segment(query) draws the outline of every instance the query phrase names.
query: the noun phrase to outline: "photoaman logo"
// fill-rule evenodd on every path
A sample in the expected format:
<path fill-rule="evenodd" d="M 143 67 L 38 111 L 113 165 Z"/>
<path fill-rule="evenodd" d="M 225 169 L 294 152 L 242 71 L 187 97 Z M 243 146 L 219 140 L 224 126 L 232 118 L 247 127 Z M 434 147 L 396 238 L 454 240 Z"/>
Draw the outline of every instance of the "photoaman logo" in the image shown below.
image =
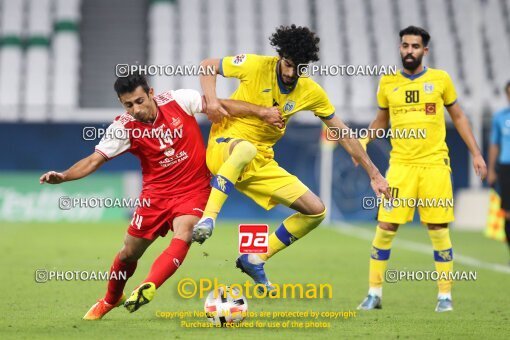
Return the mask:
<path fill-rule="evenodd" d="M 265 224 L 239 224 L 239 254 L 247 254 L 262 253 L 264 254 L 268 252 L 268 236 L 269 226 Z"/>

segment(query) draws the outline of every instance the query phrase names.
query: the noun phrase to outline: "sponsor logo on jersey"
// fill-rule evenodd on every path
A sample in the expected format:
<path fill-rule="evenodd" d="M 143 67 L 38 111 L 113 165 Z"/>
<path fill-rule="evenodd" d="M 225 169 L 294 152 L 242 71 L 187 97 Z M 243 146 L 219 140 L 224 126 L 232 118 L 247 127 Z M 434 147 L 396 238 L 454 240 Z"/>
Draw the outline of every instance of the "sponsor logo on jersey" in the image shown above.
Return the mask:
<path fill-rule="evenodd" d="M 154 97 L 154 99 L 159 107 L 166 104 L 173 100 L 173 98 L 170 91 L 166 91 L 168 92 L 164 92 Z"/>
<path fill-rule="evenodd" d="M 430 94 L 432 93 L 434 89 L 434 85 L 430 83 L 424 83 L 424 91 L 425 93 Z"/>
<path fill-rule="evenodd" d="M 121 115 L 118 120 L 120 123 L 124 125 L 129 122 L 134 121 L 135 121 L 135 118 L 128 113 L 125 113 Z"/>
<path fill-rule="evenodd" d="M 247 57 L 245 54 L 241 54 L 239 55 L 235 55 L 237 56 L 233 57 L 232 62 L 233 65 L 238 66 L 242 64 L 246 61 Z"/>
<path fill-rule="evenodd" d="M 176 267 L 179 267 L 180 266 L 180 262 L 176 257 L 175 259 L 174 257 L 173 262 Z"/>
<path fill-rule="evenodd" d="M 182 126 L 182 122 L 180 118 L 179 117 L 175 118 L 177 117 L 172 117 L 172 121 L 171 124 L 176 128 L 181 128 Z"/>
<path fill-rule="evenodd" d="M 505 121 L 501 130 L 502 130 L 502 136 L 503 134 L 505 136 L 510 135 L 510 120 L 505 120 Z"/>
<path fill-rule="evenodd" d="M 285 113 L 289 113 L 293 110 L 295 106 L 295 102 L 294 101 L 288 100 L 285 104 L 283 108 L 283 110 Z"/>
<path fill-rule="evenodd" d="M 435 115 L 436 113 L 436 104 L 434 103 L 426 103 L 425 105 L 425 109 L 426 115 Z"/>
<path fill-rule="evenodd" d="M 171 148 L 169 148 L 164 151 L 164 155 L 167 157 L 170 157 L 174 155 L 175 153 L 175 149 L 174 149 L 170 147 Z"/>

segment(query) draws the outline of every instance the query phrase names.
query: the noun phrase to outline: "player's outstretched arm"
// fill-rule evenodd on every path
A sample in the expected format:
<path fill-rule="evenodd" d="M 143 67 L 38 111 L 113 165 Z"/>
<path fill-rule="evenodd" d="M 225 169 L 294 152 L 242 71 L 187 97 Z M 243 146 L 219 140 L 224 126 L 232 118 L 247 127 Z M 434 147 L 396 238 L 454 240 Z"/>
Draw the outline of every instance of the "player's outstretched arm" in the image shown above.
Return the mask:
<path fill-rule="evenodd" d="M 345 138 L 340 138 L 339 143 L 365 170 L 369 176 L 371 181 L 371 186 L 378 197 L 382 194 L 384 194 L 386 198 L 392 198 L 391 195 L 388 183 L 384 177 L 381 174 L 375 165 L 373 164 L 365 150 L 362 146 L 358 139 L 349 137 L 352 134 L 341 134 L 348 136 Z M 343 130 L 350 129 L 335 115 L 332 119 L 323 119 L 323 122 L 329 127 Z"/>
<path fill-rule="evenodd" d="M 378 109 L 377 114 L 375 118 L 369 125 L 369 137 L 359 140 L 361 144 L 365 151 L 368 144 L 369 143 L 376 138 L 376 131 L 382 129 L 386 130 L 389 126 L 389 113 L 388 109 Z M 352 158 L 354 165 L 357 166 L 359 165 L 355 158 Z"/>
<path fill-rule="evenodd" d="M 211 59 L 206 59 L 201 62 L 201 66 L 206 70 L 208 70 L 212 67 L 214 70 L 214 74 L 209 74 L 207 71 L 200 75 L 200 81 L 203 93 L 205 97 L 207 103 L 208 113 L 208 117 L 211 122 L 216 123 L 220 122 L 224 116 L 228 118 L 229 114 L 224 108 L 217 97 L 216 90 L 216 78 L 220 71 L 220 64 L 221 60 L 217 58 L 209 58 Z"/>
<path fill-rule="evenodd" d="M 281 129 L 284 127 L 284 121 L 280 111 L 277 107 L 266 107 L 257 105 L 247 102 L 238 100 L 228 99 L 219 99 L 220 103 L 229 114 L 231 116 L 239 117 L 250 116 L 255 116 L 259 118 L 263 121 L 268 124 L 273 125 Z"/>
<path fill-rule="evenodd" d="M 65 182 L 79 179 L 87 176 L 97 170 L 100 166 L 106 162 L 106 160 L 103 156 L 95 152 L 87 157 L 79 161 L 67 170 L 61 173 L 53 171 L 47 172 L 40 177 L 40 183 L 59 184 Z"/>
<path fill-rule="evenodd" d="M 483 180 L 487 175 L 487 169 L 486 164 L 483 158 L 479 148 L 474 137 L 468 120 L 466 116 L 458 103 L 455 103 L 447 108 L 455 127 L 458 132 L 468 148 L 473 158 L 473 166 L 476 174 Z"/>

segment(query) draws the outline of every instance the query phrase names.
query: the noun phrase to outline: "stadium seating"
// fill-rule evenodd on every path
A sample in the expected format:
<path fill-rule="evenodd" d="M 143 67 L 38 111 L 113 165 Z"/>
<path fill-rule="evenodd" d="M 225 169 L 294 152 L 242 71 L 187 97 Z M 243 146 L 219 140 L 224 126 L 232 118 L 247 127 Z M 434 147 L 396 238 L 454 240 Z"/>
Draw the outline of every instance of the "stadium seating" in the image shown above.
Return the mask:
<path fill-rule="evenodd" d="M 21 96 L 21 78 L 23 61 L 23 54 L 21 46 L 21 35 L 23 27 L 23 1 L 11 1 L 5 0 L 2 5 L 2 19 L 0 23 L 2 35 L 2 47 L 0 51 L 0 117 L 6 121 L 12 121 L 21 120 L 20 110 Z"/>
<path fill-rule="evenodd" d="M 69 120 L 71 111 L 78 106 L 79 98 L 79 79 L 80 57 L 80 42 L 78 30 L 78 25 L 81 17 L 80 10 L 80 4 L 81 0 L 58 0 L 56 3 L 56 12 L 53 25 L 54 29 L 52 41 L 52 51 L 53 57 L 51 81 L 51 101 L 53 110 L 52 115 L 55 120 Z"/>
<path fill-rule="evenodd" d="M 162 65 L 168 62 L 168 60 L 174 57 L 177 52 L 176 44 L 175 25 L 178 16 L 175 9 L 176 5 L 169 2 L 157 2 L 149 7 L 148 34 L 149 42 L 149 63 L 152 64 Z M 175 78 L 159 75 L 152 78 L 152 84 L 157 92 L 166 89 L 174 88 Z"/>
<path fill-rule="evenodd" d="M 321 64 L 400 65 L 397 47 L 399 29 L 410 24 L 421 25 L 429 29 L 432 36 L 431 49 L 427 64 L 447 70 L 453 78 L 460 96 L 465 104 L 493 110 L 504 104 L 506 100 L 501 90 L 502 86 L 508 79 L 508 61 L 510 57 L 510 2 L 497 0 L 472 1 L 454 0 L 294 0 L 248 0 L 244 1 L 224 0 L 145 0 L 147 4 L 147 28 L 145 44 L 148 64 L 195 64 L 207 56 L 218 57 L 244 52 L 251 53 L 274 54 L 268 40 L 277 25 L 294 23 L 309 26 L 316 30 L 321 38 Z M 83 9 L 81 0 L 0 0 L 2 4 L 0 27 L 0 121 L 71 121 L 70 110 L 79 109 L 81 88 L 80 70 L 83 60 L 80 44 L 83 40 L 78 29 Z M 377 77 L 338 77 L 317 76 L 317 80 L 326 90 L 339 111 L 345 112 L 345 120 L 366 121 L 373 115 Z M 152 82 L 157 91 L 180 87 L 199 88 L 198 77 L 176 77 L 154 76 Z M 236 87 L 236 81 L 221 81 L 218 85 L 218 96 L 226 97 Z M 480 31 L 475 26 L 477 21 L 482 23 Z"/>
<path fill-rule="evenodd" d="M 47 118 L 48 93 L 49 71 L 49 48 L 50 34 L 52 30 L 52 24 L 50 16 L 50 11 L 49 0 L 29 0 L 28 27 L 28 33 L 26 57 L 26 71 L 23 78 L 24 90 L 24 103 L 26 106 L 25 114 L 23 118 L 28 121 L 45 121 Z"/>

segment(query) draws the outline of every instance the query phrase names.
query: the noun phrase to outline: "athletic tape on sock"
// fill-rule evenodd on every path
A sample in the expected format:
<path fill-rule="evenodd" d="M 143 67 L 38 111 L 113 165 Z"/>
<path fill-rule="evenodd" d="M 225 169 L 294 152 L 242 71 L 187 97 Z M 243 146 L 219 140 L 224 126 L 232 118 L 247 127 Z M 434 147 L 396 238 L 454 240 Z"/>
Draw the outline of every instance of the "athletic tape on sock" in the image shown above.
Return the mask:
<path fill-rule="evenodd" d="M 388 260 L 390 256 L 391 250 L 392 249 L 380 249 L 376 247 L 372 246 L 371 254 L 371 258 L 377 260 Z"/>
<path fill-rule="evenodd" d="M 211 182 L 211 186 L 216 189 L 228 195 L 234 186 L 232 182 L 225 177 L 220 175 L 217 175 L 212 178 Z"/>
<path fill-rule="evenodd" d="M 288 246 L 297 240 L 297 239 L 298 238 L 293 235 L 285 228 L 284 224 L 281 224 L 277 230 L 276 229 L 275 234 L 280 241 L 287 246 Z"/>
<path fill-rule="evenodd" d="M 452 248 L 449 249 L 437 251 L 434 251 L 434 260 L 437 262 L 448 262 L 453 260 L 453 252 Z"/>

